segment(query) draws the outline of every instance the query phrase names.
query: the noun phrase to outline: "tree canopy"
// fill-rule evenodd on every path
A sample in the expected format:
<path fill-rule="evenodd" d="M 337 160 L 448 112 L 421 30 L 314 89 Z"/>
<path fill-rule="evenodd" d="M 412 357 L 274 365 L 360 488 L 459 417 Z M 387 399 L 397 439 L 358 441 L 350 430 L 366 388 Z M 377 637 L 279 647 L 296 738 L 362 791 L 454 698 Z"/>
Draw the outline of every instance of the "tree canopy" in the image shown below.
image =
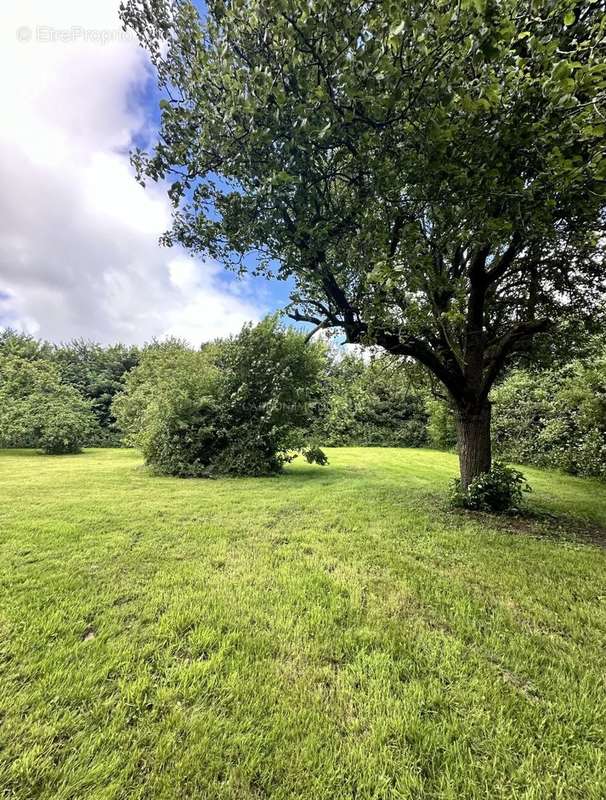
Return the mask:
<path fill-rule="evenodd" d="M 140 351 L 138 347 L 124 345 L 120 343 L 104 346 L 94 342 L 78 339 L 54 348 L 52 357 L 59 370 L 63 381 L 77 389 L 84 398 L 90 401 L 92 410 L 98 423 L 95 444 L 104 445 L 118 444 L 120 437 L 111 408 L 112 400 L 124 387 L 125 378 L 128 372 L 137 365 L 140 357 Z"/>
<path fill-rule="evenodd" d="M 13 356 L 30 361 L 44 361 L 49 363 L 49 372 L 63 384 L 74 388 L 89 404 L 94 417 L 94 424 L 87 428 L 86 444 L 99 446 L 118 445 L 122 437 L 111 411 L 112 400 L 123 388 L 126 374 L 139 362 L 140 348 L 119 343 L 104 346 L 96 342 L 80 339 L 58 344 L 35 339 L 32 335 L 9 328 L 5 328 L 0 331 L 0 360 L 5 356 Z"/>
<path fill-rule="evenodd" d="M 349 341 L 380 345 L 395 354 L 413 357 L 434 372 L 458 410 L 463 480 L 490 465 L 488 392 L 506 363 L 563 318 L 595 315 L 604 301 L 604 202 L 606 177 L 604 101 L 606 93 L 604 2 L 502 0 L 335 2 L 324 0 L 209 0 L 204 19 L 191 3 L 180 0 L 130 0 L 121 7 L 124 23 L 135 30 L 155 63 L 164 95 L 158 143 L 151 153 L 133 154 L 140 181 L 169 179 L 175 223 L 164 239 L 222 258 L 243 269 L 245 254 L 256 253 L 258 271 L 296 279 L 291 316 L 318 326 L 343 328 Z"/>
<path fill-rule="evenodd" d="M 74 387 L 62 383 L 56 366 L 47 360 L 39 357 L 32 358 L 17 354 L 4 354 L 0 352 L 0 442 L 1 446 L 38 447 L 48 454 L 78 453 L 90 436 L 96 424 L 89 404 Z M 39 349 L 31 347 L 28 353 L 40 353 Z M 36 340 L 27 340 L 31 346 Z"/>

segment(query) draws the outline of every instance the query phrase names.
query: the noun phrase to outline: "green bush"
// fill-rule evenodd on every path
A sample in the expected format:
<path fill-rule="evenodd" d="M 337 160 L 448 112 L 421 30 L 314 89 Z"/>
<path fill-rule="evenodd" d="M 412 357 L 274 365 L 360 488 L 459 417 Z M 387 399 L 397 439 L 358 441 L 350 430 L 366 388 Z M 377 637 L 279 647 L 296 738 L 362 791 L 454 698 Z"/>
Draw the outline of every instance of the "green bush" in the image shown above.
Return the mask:
<path fill-rule="evenodd" d="M 468 487 L 464 490 L 459 479 L 453 479 L 451 487 L 451 501 L 453 505 L 471 510 L 499 513 L 520 508 L 524 492 L 530 492 L 531 488 L 522 473 L 499 462 L 495 462 L 490 471 L 482 473 L 472 480 Z"/>
<path fill-rule="evenodd" d="M 89 428 L 85 444 L 91 446 L 116 446 L 121 444 L 121 434 L 117 429 L 110 407 L 114 396 L 123 389 L 125 375 L 138 363 L 139 348 L 120 344 L 104 346 L 86 340 L 76 340 L 59 345 L 37 340 L 26 334 L 7 328 L 0 331 L 0 358 L 11 356 L 30 361 L 43 361 L 64 386 L 72 386 L 87 401 L 95 421 Z"/>
<path fill-rule="evenodd" d="M 96 427 L 89 403 L 72 387 L 62 383 L 55 365 L 41 358 L 33 360 L 19 356 L 3 355 L 0 359 L 0 444 L 10 447 L 36 447 L 49 454 L 78 453 Z"/>
<path fill-rule="evenodd" d="M 322 439 L 327 445 L 340 446 L 362 445 L 369 446 L 419 447 L 427 442 L 427 416 L 423 396 L 413 388 L 407 364 L 385 356 L 374 359 L 368 364 L 355 355 L 349 355 L 334 364 L 328 378 L 327 407 L 320 426 Z"/>
<path fill-rule="evenodd" d="M 574 361 L 560 368 L 541 372 L 518 370 L 511 374 L 493 393 L 493 439 L 495 450 L 501 457 L 519 462 L 557 468 L 573 474 L 606 478 L 606 353 L 602 352 L 584 361 Z"/>
<path fill-rule="evenodd" d="M 455 449 L 457 442 L 457 437 L 455 419 L 452 409 L 444 400 L 429 397 L 426 401 L 426 409 L 428 414 L 427 435 L 431 446 L 437 449 L 447 450 L 451 450 Z"/>
<path fill-rule="evenodd" d="M 323 346 L 307 343 L 302 335 L 290 329 L 283 330 L 272 316 L 256 326 L 245 326 L 239 336 L 211 344 L 198 352 L 175 343 L 144 352 L 141 363 L 126 379 L 126 392 L 114 401 L 114 412 L 129 441 L 142 449 L 147 464 L 156 472 L 184 477 L 220 475 L 247 475 L 254 476 L 275 474 L 305 446 L 306 437 L 320 393 L 320 375 L 326 362 Z M 320 451 L 313 447 L 309 452 L 316 463 L 322 463 Z"/>

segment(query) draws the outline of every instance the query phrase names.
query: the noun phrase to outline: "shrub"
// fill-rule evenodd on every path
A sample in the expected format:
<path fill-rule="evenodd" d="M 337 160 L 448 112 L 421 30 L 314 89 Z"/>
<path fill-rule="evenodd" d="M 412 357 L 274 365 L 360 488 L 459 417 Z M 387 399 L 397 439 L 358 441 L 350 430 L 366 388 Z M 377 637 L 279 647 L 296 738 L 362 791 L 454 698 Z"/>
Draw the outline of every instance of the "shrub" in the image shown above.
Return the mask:
<path fill-rule="evenodd" d="M 163 395 L 170 396 L 170 388 L 188 384 L 193 375 L 197 373 L 202 364 L 197 355 L 185 342 L 171 338 L 161 342 L 154 342 L 143 349 L 139 365 L 125 375 L 123 390 L 115 396 L 111 407 L 111 411 L 124 438 L 125 445 L 140 446 L 139 438 L 148 423 L 148 415 L 153 409 L 153 402 L 159 402 Z"/>
<path fill-rule="evenodd" d="M 454 413 L 452 409 L 447 402 L 430 396 L 426 401 L 426 409 L 428 414 L 427 435 L 431 446 L 438 449 L 451 450 L 455 448 L 457 443 L 457 437 Z"/>
<path fill-rule="evenodd" d="M 453 505 L 473 510 L 500 513 L 519 508 L 523 500 L 523 493 L 532 491 L 522 472 L 495 461 L 490 471 L 480 474 L 471 482 L 466 491 L 462 487 L 459 479 L 454 479 L 451 488 L 451 500 Z"/>
<path fill-rule="evenodd" d="M 427 415 L 422 395 L 413 388 L 411 375 L 407 364 L 385 356 L 374 359 L 368 364 L 355 355 L 349 355 L 334 364 L 329 378 L 327 410 L 321 425 L 321 437 L 328 445 L 343 446 L 352 445 L 373 446 L 420 447 L 427 442 Z"/>
<path fill-rule="evenodd" d="M 574 361 L 560 368 L 541 372 L 518 370 L 511 374 L 493 393 L 493 438 L 495 450 L 500 456 L 511 460 L 558 468 L 574 474 L 606 478 L 606 353 L 602 352 L 584 361 Z"/>
<path fill-rule="evenodd" d="M 55 365 L 41 358 L 34 360 L 17 356 L 5 355 L 0 358 L 0 418 L 1 444 L 11 447 L 37 447 L 50 454 L 78 453 L 95 427 L 95 422 L 90 406 L 73 387 L 62 384 Z"/>
<path fill-rule="evenodd" d="M 213 343 L 198 352 L 179 346 L 159 347 L 144 353 L 140 365 L 128 376 L 126 392 L 114 401 L 114 412 L 130 443 L 141 447 L 147 463 L 155 472 L 185 477 L 219 475 L 247 475 L 254 476 L 275 474 L 303 448 L 319 394 L 319 377 L 324 365 L 324 351 L 321 345 L 307 343 L 301 333 L 280 328 L 274 316 L 255 326 L 245 326 L 237 337 Z M 322 463 L 319 449 L 310 450 L 315 463 Z"/>

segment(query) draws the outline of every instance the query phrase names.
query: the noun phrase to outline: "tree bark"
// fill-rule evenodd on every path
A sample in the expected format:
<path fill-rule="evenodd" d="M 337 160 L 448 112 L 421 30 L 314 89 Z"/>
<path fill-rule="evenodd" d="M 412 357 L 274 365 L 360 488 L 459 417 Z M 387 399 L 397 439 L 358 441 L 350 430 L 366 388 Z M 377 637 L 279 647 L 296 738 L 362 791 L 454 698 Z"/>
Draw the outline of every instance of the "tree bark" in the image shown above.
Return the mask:
<path fill-rule="evenodd" d="M 491 466 L 491 404 L 487 401 L 477 408 L 457 408 L 456 419 L 457 439 L 462 487 L 465 491 L 473 479 L 481 473 L 490 470 Z"/>

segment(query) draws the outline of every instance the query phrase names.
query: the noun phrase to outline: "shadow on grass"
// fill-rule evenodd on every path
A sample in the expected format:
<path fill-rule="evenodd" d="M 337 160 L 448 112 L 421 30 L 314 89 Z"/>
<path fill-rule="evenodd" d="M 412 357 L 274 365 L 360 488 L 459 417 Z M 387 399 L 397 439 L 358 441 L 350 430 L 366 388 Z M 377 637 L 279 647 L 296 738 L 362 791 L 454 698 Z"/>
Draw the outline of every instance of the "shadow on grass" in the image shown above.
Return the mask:
<path fill-rule="evenodd" d="M 518 535 L 526 535 L 534 538 L 547 539 L 556 542 L 593 545 L 606 549 L 606 528 L 585 519 L 563 514 L 555 514 L 539 509 L 526 508 L 513 513 L 499 515 L 482 512 L 459 509 L 449 509 L 451 517 L 461 520 L 470 520 L 486 528 L 491 528 L 496 531 Z"/>
<path fill-rule="evenodd" d="M 240 486 L 244 490 L 249 490 L 251 485 L 257 485 L 261 486 L 278 482 L 293 484 L 322 484 L 331 485 L 344 479 L 363 478 L 366 470 L 348 466 L 334 466 L 318 467 L 303 465 L 296 467 L 286 465 L 283 471 L 277 474 L 265 475 L 212 474 L 204 475 L 170 475 L 155 471 L 148 465 L 141 463 L 132 468 L 137 472 L 152 479 L 191 483 L 227 483 L 234 489 Z"/>
<path fill-rule="evenodd" d="M 11 448 L 0 449 L 1 457 L 22 458 L 40 457 L 46 459 L 54 459 L 63 460 L 69 458 L 79 458 L 94 455 L 94 451 L 90 449 L 84 449 L 76 453 L 46 453 L 40 449 Z"/>
<path fill-rule="evenodd" d="M 320 482 L 332 483 L 343 478 L 356 480 L 363 477 L 369 473 L 363 468 L 348 466 L 334 466 L 329 463 L 326 467 L 318 467 L 302 465 L 298 467 L 287 466 L 282 473 L 269 477 L 270 480 L 287 481 L 290 483 L 297 483 Z"/>

